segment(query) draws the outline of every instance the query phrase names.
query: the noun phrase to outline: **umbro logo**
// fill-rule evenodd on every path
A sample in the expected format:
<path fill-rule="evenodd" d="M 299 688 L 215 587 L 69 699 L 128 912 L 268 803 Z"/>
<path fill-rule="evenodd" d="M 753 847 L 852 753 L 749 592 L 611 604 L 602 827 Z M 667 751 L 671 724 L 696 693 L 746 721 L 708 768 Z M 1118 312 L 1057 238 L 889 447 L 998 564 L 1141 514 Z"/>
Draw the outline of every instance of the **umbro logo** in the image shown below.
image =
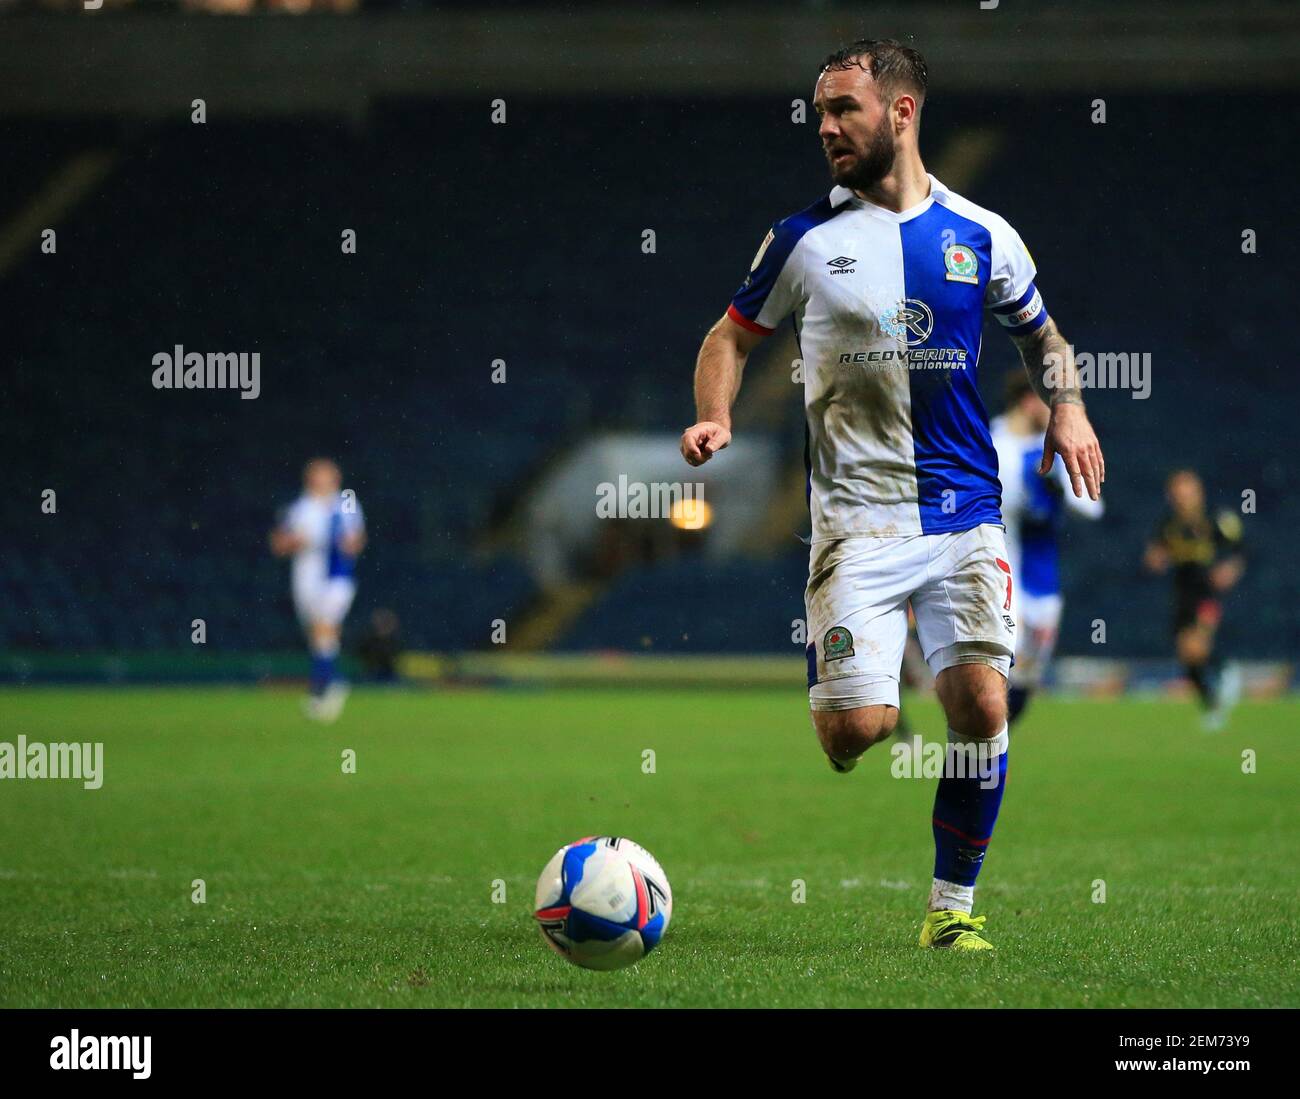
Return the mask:
<path fill-rule="evenodd" d="M 827 261 L 827 266 L 833 268 L 832 274 L 847 273 L 851 273 L 852 265 L 858 262 L 854 258 L 843 256 L 839 256 L 831 260 Z"/>

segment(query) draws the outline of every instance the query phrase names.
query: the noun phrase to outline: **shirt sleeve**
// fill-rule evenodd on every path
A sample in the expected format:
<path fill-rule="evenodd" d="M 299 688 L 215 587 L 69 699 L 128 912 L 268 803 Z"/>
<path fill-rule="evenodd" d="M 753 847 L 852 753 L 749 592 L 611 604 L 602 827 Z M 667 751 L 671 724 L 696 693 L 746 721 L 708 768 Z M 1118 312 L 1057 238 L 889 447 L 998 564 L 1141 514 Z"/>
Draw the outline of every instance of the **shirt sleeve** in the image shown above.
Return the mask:
<path fill-rule="evenodd" d="M 804 301 L 804 280 L 797 246 L 802 235 L 786 222 L 778 222 L 766 235 L 755 256 L 749 273 L 729 305 L 727 315 L 736 323 L 752 332 L 768 335 Z"/>
<path fill-rule="evenodd" d="M 990 227 L 992 266 L 984 303 L 1010 335 L 1023 335 L 1034 331 L 1046 321 L 1048 314 L 1035 284 L 1036 268 L 1033 259 L 1017 232 L 1007 223 L 1000 219 Z"/>

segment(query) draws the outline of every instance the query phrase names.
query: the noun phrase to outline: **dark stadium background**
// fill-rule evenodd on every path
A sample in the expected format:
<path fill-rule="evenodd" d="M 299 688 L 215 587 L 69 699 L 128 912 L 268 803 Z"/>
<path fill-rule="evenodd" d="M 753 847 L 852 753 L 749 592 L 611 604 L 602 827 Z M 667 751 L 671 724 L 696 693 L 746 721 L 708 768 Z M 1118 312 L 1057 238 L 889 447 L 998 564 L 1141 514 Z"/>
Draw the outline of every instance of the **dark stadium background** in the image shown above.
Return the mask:
<path fill-rule="evenodd" d="M 352 647 L 377 606 L 398 612 L 404 648 L 417 653 L 491 652 L 491 622 L 504 619 L 525 650 L 799 655 L 790 626 L 802 613 L 806 527 L 774 517 L 741 551 L 707 563 L 697 551 L 709 536 L 637 541 L 582 579 L 580 599 L 566 603 L 537 580 L 523 511 L 540 479 L 579 444 L 606 431 L 675 434 L 692 419 L 691 372 L 700 337 L 724 308 L 768 226 L 829 189 L 814 122 L 791 123 L 791 100 L 809 98 L 819 60 L 836 42 L 862 34 L 910 34 L 932 62 L 921 149 L 936 176 L 1015 223 L 1036 257 L 1045 301 L 1076 349 L 1152 354 L 1152 397 L 1096 390 L 1088 401 L 1108 455 L 1105 522 L 1068 530 L 1062 653 L 1170 670 L 1167 581 L 1142 575 L 1141 550 L 1159 515 L 1166 472 L 1187 463 L 1203 473 L 1213 506 L 1235 507 L 1253 489 L 1259 510 L 1245 518 L 1250 569 L 1228 603 L 1221 648 L 1230 657 L 1288 663 L 1300 657 L 1292 544 L 1300 519 L 1293 481 L 1291 128 L 1299 106 L 1295 8 L 1268 4 L 1229 14 L 1213 3 L 1151 8 L 1137 18 L 1124 3 L 1010 5 L 986 12 L 971 4 L 782 4 L 757 20 L 753 4 L 710 14 L 690 4 L 548 8 L 519 4 L 360 4 L 283 19 L 261 4 L 245 19 L 165 6 L 0 4 L 0 284 L 4 291 L 0 609 L 0 678 L 244 678 L 294 673 L 300 660 L 284 565 L 267 555 L 265 536 L 277 509 L 294 498 L 305 457 L 336 455 L 365 509 L 372 534 L 346 639 Z M 261 352 L 261 394 L 153 390 L 151 356 L 179 343 L 191 350 Z M 800 391 L 791 384 L 737 419 L 737 438 L 760 431 L 775 449 L 784 486 L 798 481 L 803 442 Z M 994 327 L 986 331 L 980 385 L 993 411 L 1015 349 Z M 208 623 L 202 653 L 189 640 L 193 618 Z M 57 254 L 40 253 L 43 228 L 58 230 Z M 1089 639 L 1096 618 L 1108 625 L 1105 651 Z M 343 228 L 358 234 L 357 254 L 340 253 Z M 1258 254 L 1242 254 L 1242 230 L 1257 231 Z M 57 515 L 41 514 L 43 490 L 57 491 Z M 190 122 L 192 99 L 206 100 L 207 123 Z M 491 384 L 493 360 L 507 363 L 508 384 Z M 507 103 L 507 124 L 490 123 L 496 98 Z M 655 229 L 657 252 L 642 254 L 643 229 Z M 1100 96 L 1108 121 L 1089 120 Z"/>

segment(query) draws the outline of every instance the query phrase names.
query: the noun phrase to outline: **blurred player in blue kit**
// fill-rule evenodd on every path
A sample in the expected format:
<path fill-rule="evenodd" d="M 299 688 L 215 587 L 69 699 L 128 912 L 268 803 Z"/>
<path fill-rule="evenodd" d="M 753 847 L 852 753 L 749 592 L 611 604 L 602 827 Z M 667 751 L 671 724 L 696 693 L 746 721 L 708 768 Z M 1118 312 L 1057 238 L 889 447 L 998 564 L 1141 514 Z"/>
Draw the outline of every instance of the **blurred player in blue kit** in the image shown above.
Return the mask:
<path fill-rule="evenodd" d="M 1019 578 L 1012 595 L 1012 615 L 1019 627 L 1014 666 L 1009 677 L 1008 722 L 1013 726 L 1040 684 L 1055 649 L 1063 608 L 1060 568 L 1060 532 L 1066 512 L 1091 520 L 1101 519 L 1104 509 L 1102 500 L 1072 494 L 1069 474 L 1059 456 L 1055 457 L 1051 471 L 1044 477 L 1039 474 L 1050 411 L 1022 372 L 1012 372 L 1006 386 L 1006 412 L 992 421 L 991 432 L 999 463 L 999 477 L 1002 487 L 1001 511 L 1006 530 L 1006 542 L 1013 575 Z"/>
<path fill-rule="evenodd" d="M 364 516 L 353 492 L 341 490 L 341 472 L 335 461 L 315 457 L 303 469 L 303 494 L 289 507 L 269 537 L 274 556 L 292 558 L 291 584 L 294 607 L 305 632 L 311 655 L 309 694 L 304 701 L 304 713 L 310 718 L 327 722 L 337 719 L 347 698 L 347 685 L 338 677 L 337 666 L 342 624 L 355 598 L 354 564 L 367 543 Z"/>

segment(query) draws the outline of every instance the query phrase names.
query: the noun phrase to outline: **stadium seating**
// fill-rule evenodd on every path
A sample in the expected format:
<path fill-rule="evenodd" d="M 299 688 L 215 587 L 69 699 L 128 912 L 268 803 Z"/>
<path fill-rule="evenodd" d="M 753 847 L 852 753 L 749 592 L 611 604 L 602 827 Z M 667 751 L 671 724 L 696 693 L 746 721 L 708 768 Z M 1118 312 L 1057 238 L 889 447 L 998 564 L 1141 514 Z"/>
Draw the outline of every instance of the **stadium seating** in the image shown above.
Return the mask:
<path fill-rule="evenodd" d="M 355 129 L 324 122 L 183 124 L 129 133 L 83 123 L 51 137 L 31 123 L 0 123 L 6 148 L 25 148 L 0 194 L 8 213 L 29 199 L 71 148 L 106 147 L 120 154 L 103 186 L 58 224 L 58 254 L 31 252 L 1 275 L 7 298 L 6 430 L 0 454 L 11 483 L 0 504 L 6 550 L 0 580 L 0 649 L 141 650 L 188 646 L 191 619 L 207 619 L 210 644 L 252 651 L 296 645 L 284 566 L 268 557 L 264 537 L 277 509 L 294 498 L 302 459 L 319 452 L 338 456 L 367 513 L 373 541 L 360 570 L 359 612 L 381 604 L 398 610 L 408 644 L 443 649 L 483 647 L 492 618 L 513 619 L 538 596 L 522 548 L 509 552 L 481 548 L 538 468 L 591 428 L 679 429 L 690 414 L 690 369 L 699 338 L 724 307 L 770 221 L 807 205 L 827 188 L 812 126 L 790 124 L 788 105 L 763 101 L 583 103 L 512 100 L 509 125 L 490 126 L 483 103 L 392 104 Z M 1229 132 L 1270 149 L 1279 105 L 1212 97 L 1112 99 L 1104 127 L 1075 101 L 932 97 L 926 144 L 936 151 L 965 126 L 998 127 L 1005 144 L 967 193 L 1011 218 L 1035 254 L 1045 300 L 1078 350 L 1152 352 L 1152 399 L 1099 391 L 1089 401 L 1107 447 L 1106 526 L 1069 532 L 1064 652 L 1091 653 L 1090 621 L 1108 621 L 1107 656 L 1166 654 L 1166 583 L 1141 576 L 1139 554 L 1158 514 L 1164 474 L 1182 462 L 1201 470 L 1216 504 L 1238 506 L 1244 489 L 1256 492 L 1259 514 L 1246 517 L 1251 566 L 1225 622 L 1226 649 L 1245 655 L 1300 655 L 1287 534 L 1300 528 L 1300 503 L 1286 491 L 1286 458 L 1266 441 L 1287 438 L 1286 352 L 1271 341 L 1290 293 L 1239 247 L 1241 230 L 1255 228 L 1262 250 L 1284 247 L 1286 215 L 1271 180 L 1202 170 L 1212 152 L 1184 135 Z M 623 575 L 569 628 L 561 647 L 788 651 L 805 565 L 796 543 L 791 553 L 706 565 L 678 559 Z M 179 343 L 192 350 L 260 352 L 261 396 L 152 389 L 152 356 Z M 990 329 L 980 381 L 992 405 L 1015 350 Z M 1149 219 L 1134 196 L 1154 190 L 1201 218 L 1176 227 Z M 790 463 L 802 452 L 801 412 L 792 392 L 786 433 Z M 683 610 L 705 596 L 735 617 L 710 624 Z M 57 514 L 40 513 L 42 490 L 56 490 Z M 357 254 L 340 252 L 342 230 L 357 231 Z M 492 382 L 494 361 L 506 363 L 506 383 Z"/>

